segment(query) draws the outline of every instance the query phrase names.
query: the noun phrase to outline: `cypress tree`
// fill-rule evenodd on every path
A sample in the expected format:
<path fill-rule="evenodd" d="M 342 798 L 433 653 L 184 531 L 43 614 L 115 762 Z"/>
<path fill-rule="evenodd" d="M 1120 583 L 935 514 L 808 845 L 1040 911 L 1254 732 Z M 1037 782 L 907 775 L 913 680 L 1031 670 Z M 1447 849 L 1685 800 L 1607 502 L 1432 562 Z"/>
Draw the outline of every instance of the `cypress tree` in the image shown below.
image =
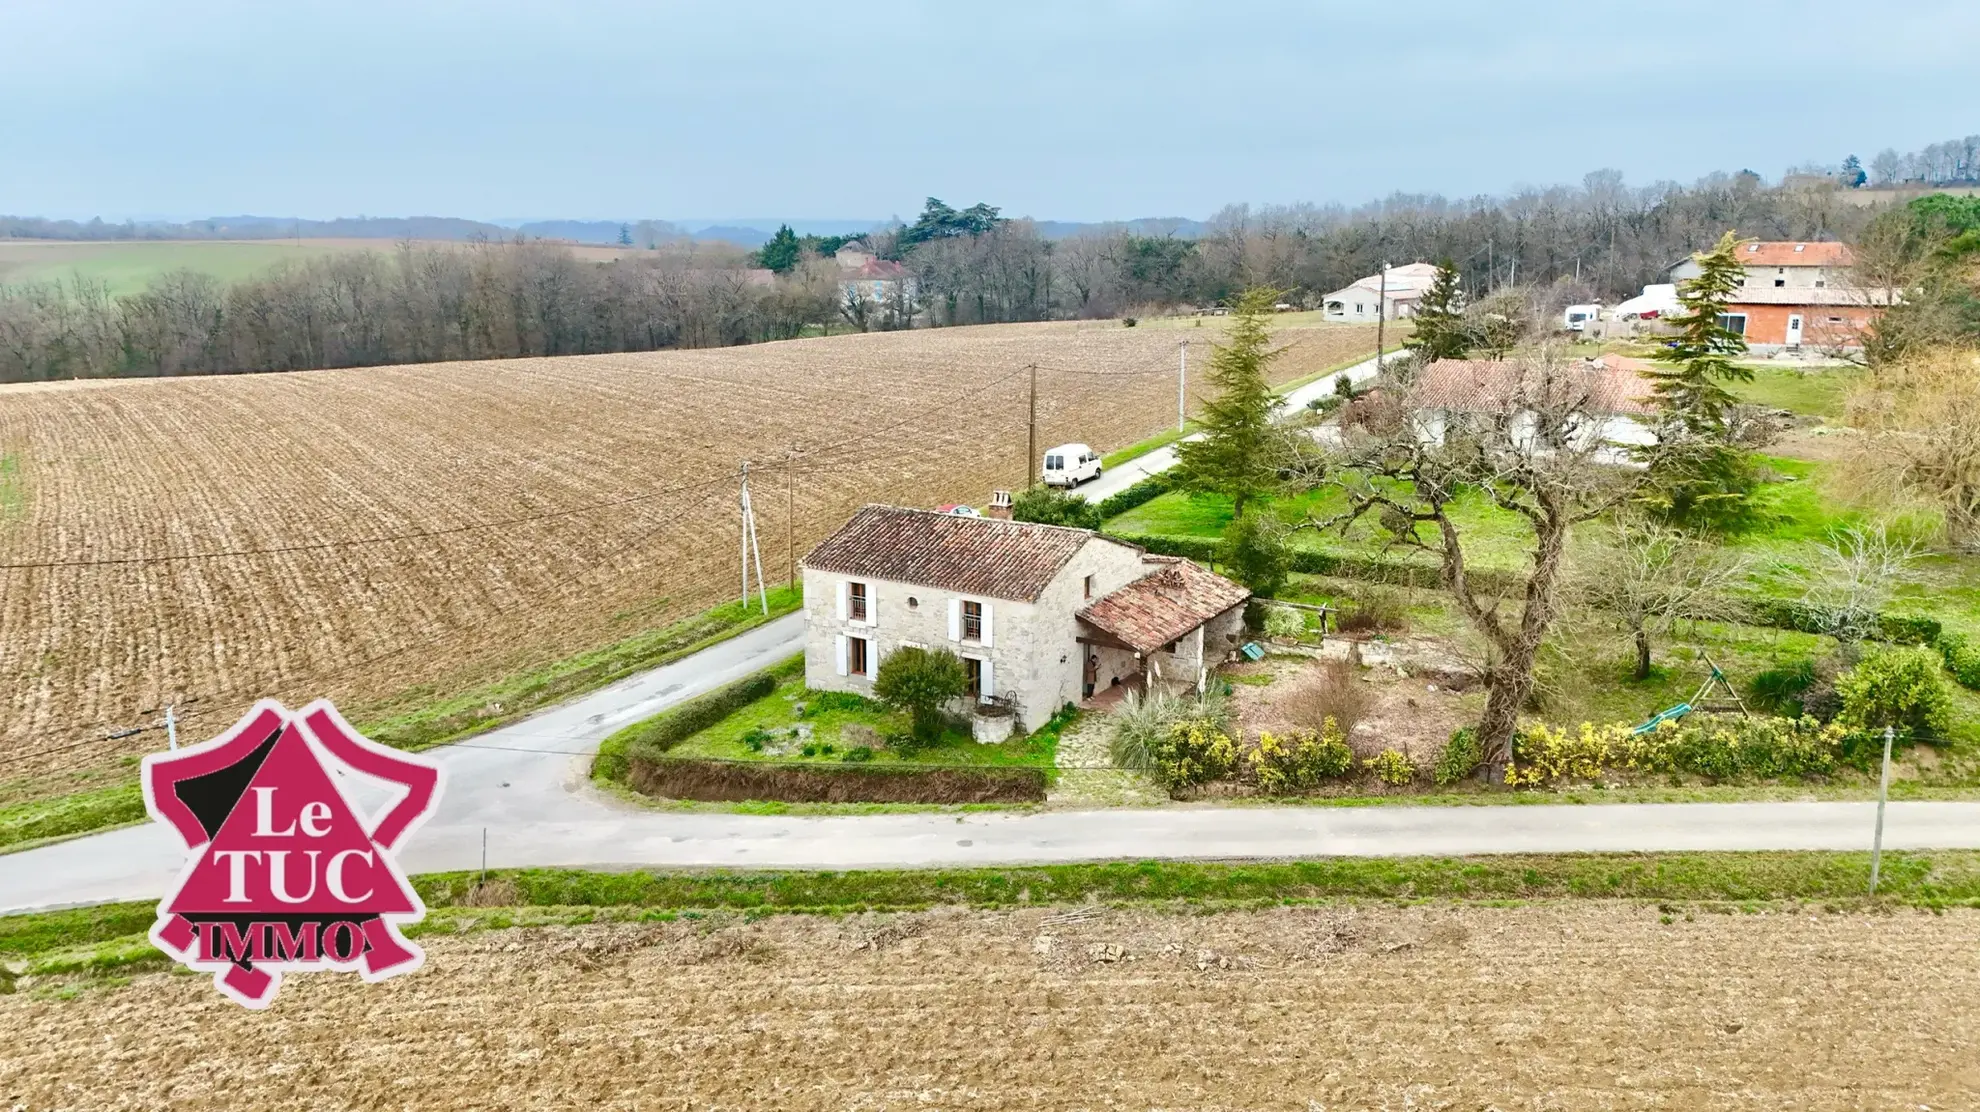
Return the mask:
<path fill-rule="evenodd" d="M 1252 289 L 1243 294 L 1231 318 L 1228 344 L 1215 346 L 1207 378 L 1217 391 L 1199 418 L 1203 436 L 1180 444 L 1177 474 L 1181 488 L 1231 497 L 1235 515 L 1241 518 L 1248 503 L 1269 493 L 1277 484 L 1272 413 L 1276 400 L 1265 379 L 1266 364 L 1277 354 L 1268 350 L 1269 336 L 1265 322 L 1280 294 L 1276 289 Z"/>
<path fill-rule="evenodd" d="M 1668 322 L 1679 330 L 1656 360 L 1661 365 L 1652 371 L 1654 401 L 1660 413 L 1659 444 L 1655 454 L 1662 474 L 1650 497 L 1653 507 L 1668 520 L 1694 527 L 1730 528 L 1743 522 L 1751 512 L 1745 496 L 1758 483 L 1743 453 L 1732 443 L 1731 412 L 1738 401 L 1724 383 L 1752 381 L 1753 373 L 1733 361 L 1748 350 L 1743 335 L 1726 326 L 1725 311 L 1740 287 L 1745 270 L 1738 257 L 1739 240 L 1729 231 L 1712 249 L 1697 256 L 1702 273 L 1678 285 L 1678 300 L 1683 311 Z"/>

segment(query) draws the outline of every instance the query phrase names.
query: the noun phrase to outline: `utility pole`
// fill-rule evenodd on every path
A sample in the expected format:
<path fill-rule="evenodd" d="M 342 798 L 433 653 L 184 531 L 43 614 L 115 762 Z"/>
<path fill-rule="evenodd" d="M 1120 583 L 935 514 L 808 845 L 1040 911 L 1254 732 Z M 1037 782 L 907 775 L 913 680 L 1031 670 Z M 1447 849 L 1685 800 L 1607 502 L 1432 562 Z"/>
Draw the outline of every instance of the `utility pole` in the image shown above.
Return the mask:
<path fill-rule="evenodd" d="M 741 567 L 741 601 L 746 611 L 752 559 L 754 555 L 755 576 L 763 613 L 768 614 L 767 591 L 763 579 L 756 524 L 748 485 L 749 461 L 742 462 L 740 496 L 741 518 L 740 543 Z"/>
<path fill-rule="evenodd" d="M 787 457 L 787 558 L 789 567 L 790 585 L 794 590 L 797 585 L 797 565 L 795 559 L 795 504 L 794 495 L 797 451 L 793 449 Z"/>
<path fill-rule="evenodd" d="M 1879 883 L 1881 852 L 1894 729 L 1888 725 L 1884 732 L 1882 766 L 1874 835 L 1870 882 L 1870 895 L 1874 897 Z"/>
<path fill-rule="evenodd" d="M 1186 411 L 1187 339 L 1179 340 L 1179 369 L 1177 407 L 1177 433 L 1183 432 L 1186 421 Z"/>
<path fill-rule="evenodd" d="M 1030 489 L 1034 484 L 1034 478 L 1039 468 L 1036 441 L 1037 364 L 1029 364 L 1029 408 L 1028 413 L 1026 473 L 1023 489 Z"/>
<path fill-rule="evenodd" d="M 170 750 L 177 750 L 177 739 L 175 715 L 173 706 L 168 704 L 165 715 L 165 724 L 168 734 L 168 746 Z"/>
<path fill-rule="evenodd" d="M 1385 260 L 1381 263 L 1380 278 L 1380 291 L 1378 297 L 1378 341 L 1376 355 L 1376 368 L 1380 370 L 1385 338 L 1386 306 L 1386 280 L 1389 263 Z"/>

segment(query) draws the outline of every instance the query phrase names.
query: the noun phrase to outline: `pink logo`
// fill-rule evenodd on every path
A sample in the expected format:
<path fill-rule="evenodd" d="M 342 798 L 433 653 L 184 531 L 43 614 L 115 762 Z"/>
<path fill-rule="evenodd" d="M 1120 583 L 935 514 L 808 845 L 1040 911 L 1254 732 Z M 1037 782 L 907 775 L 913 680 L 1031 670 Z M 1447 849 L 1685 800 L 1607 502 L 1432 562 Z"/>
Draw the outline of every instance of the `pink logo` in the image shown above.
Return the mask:
<path fill-rule="evenodd" d="M 218 990 L 251 1009 L 270 1005 L 284 973 L 355 969 L 369 983 L 413 971 L 423 963 L 424 952 L 399 934 L 400 927 L 420 921 L 426 909 L 394 861 L 393 853 L 437 805 L 442 777 L 438 765 L 363 739 L 324 699 L 293 712 L 272 700 L 261 700 L 231 730 L 203 744 L 144 758 L 142 782 L 147 811 L 177 831 L 192 854 L 173 891 L 160 902 L 151 940 L 190 969 L 213 972 Z M 337 781 L 355 772 L 404 792 L 369 821 L 355 807 Z"/>

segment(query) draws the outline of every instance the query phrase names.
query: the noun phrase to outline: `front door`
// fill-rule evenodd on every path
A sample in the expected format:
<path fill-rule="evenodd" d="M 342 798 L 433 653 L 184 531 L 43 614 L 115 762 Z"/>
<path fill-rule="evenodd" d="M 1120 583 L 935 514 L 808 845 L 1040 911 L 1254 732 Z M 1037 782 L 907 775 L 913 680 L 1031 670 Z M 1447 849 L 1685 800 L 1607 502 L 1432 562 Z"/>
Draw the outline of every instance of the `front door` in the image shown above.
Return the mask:
<path fill-rule="evenodd" d="M 1802 343 L 1803 323 L 1803 317 L 1799 314 L 1791 314 L 1788 318 L 1785 341 L 1786 345 L 1792 347 L 1798 346 Z"/>

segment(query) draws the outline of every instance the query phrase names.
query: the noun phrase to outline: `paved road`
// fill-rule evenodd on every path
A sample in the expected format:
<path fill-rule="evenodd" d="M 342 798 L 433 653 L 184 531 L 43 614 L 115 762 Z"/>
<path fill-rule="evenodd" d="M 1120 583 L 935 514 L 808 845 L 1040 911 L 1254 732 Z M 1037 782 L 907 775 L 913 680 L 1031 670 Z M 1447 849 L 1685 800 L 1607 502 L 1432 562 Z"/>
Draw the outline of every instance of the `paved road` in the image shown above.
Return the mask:
<path fill-rule="evenodd" d="M 1090 501 L 1099 501 L 1119 492 L 1147 477 L 1173 467 L 1177 461 L 1177 452 L 1173 445 L 1150 452 L 1107 471 L 1098 479 L 1076 489 L 1075 493 Z M 1336 381 L 1343 378 L 1357 384 L 1374 377 L 1378 370 L 1377 359 L 1371 358 L 1363 362 L 1290 391 L 1280 403 L 1281 412 L 1288 412 L 1303 408 L 1312 400 L 1335 392 Z M 1384 359 L 1394 359 L 1397 353 L 1389 353 Z"/>

